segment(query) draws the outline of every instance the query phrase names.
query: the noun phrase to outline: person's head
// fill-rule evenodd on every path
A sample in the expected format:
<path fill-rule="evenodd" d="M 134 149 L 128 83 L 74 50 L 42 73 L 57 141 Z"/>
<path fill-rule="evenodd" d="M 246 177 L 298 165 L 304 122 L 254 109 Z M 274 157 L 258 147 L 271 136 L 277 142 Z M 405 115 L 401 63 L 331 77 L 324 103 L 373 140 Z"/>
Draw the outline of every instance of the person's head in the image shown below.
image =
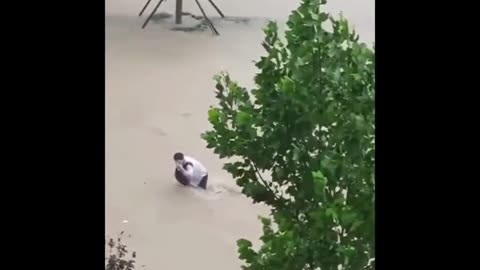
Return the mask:
<path fill-rule="evenodd" d="M 178 152 L 174 154 L 174 160 L 175 162 L 182 161 L 183 161 L 184 157 L 183 153 Z"/>

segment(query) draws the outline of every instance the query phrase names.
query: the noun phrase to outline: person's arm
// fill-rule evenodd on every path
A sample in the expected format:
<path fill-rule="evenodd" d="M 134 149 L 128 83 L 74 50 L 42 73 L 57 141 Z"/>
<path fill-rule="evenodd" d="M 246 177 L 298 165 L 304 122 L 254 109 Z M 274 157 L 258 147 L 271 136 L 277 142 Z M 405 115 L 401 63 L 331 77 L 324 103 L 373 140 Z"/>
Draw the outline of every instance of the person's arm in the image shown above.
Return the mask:
<path fill-rule="evenodd" d="M 185 168 L 182 166 L 178 166 L 177 169 L 179 169 L 182 173 L 188 180 L 190 184 L 192 183 L 193 173 L 193 166 L 190 164 L 188 164 Z"/>

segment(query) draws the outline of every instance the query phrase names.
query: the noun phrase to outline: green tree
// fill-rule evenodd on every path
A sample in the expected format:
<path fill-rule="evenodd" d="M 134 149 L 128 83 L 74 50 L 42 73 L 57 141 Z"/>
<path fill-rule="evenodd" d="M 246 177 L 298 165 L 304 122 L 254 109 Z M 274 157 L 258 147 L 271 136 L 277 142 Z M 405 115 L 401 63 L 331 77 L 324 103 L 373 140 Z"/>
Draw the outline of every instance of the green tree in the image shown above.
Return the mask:
<path fill-rule="evenodd" d="M 216 76 L 216 94 L 219 104 L 208 111 L 208 118 L 214 129 L 205 132 L 202 137 L 220 158 L 233 158 L 223 166 L 242 188 L 242 192 L 256 203 L 263 202 L 271 207 L 271 217 L 260 217 L 263 227 L 262 245 L 256 251 L 249 240 L 244 239 L 238 240 L 240 259 L 244 260 L 243 270 L 301 270 L 374 269 L 375 247 L 375 210 L 375 51 L 361 42 L 344 17 L 335 18 L 322 10 L 326 1 L 314 0 L 303 0 L 300 5 L 289 17 L 284 39 L 279 38 L 276 22 L 270 22 L 264 31 L 266 36 L 262 45 L 268 53 L 255 64 L 260 71 L 255 77 L 256 88 L 248 91 L 224 73 Z"/>

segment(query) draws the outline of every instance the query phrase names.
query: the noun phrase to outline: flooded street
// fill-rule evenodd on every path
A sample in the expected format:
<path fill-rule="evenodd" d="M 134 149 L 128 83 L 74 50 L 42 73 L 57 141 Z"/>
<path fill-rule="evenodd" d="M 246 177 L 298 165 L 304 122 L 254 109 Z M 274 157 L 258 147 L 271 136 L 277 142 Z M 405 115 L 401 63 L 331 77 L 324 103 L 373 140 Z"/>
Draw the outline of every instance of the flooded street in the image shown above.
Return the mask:
<path fill-rule="evenodd" d="M 253 62 L 265 53 L 260 44 L 264 36 L 261 30 L 269 19 L 277 20 L 282 26 L 290 12 L 298 6 L 298 0 L 220 0 L 214 1 L 227 16 L 235 17 L 231 20 L 221 20 L 207 1 L 201 1 L 206 12 L 213 20 L 221 36 L 213 36 L 210 30 L 185 32 L 170 30 L 175 27 L 173 17 L 153 20 L 143 31 L 140 27 L 157 2 L 153 0 L 142 18 L 137 16 L 146 1 L 132 0 L 106 0 L 106 236 L 116 236 L 121 230 L 132 237 L 125 239 L 129 248 L 137 252 L 137 269 L 168 270 L 208 269 L 215 270 L 239 270 L 241 265 L 236 248 L 236 239 L 241 238 L 256 240 L 260 235 L 262 229 L 256 215 L 269 213 L 263 205 L 253 205 L 250 200 L 238 193 L 234 181 L 221 169 L 223 164 L 199 136 L 208 128 L 207 113 L 209 106 L 215 103 L 213 75 L 224 69 L 243 86 L 251 87 L 256 69 Z M 172 155 L 179 151 L 197 158 L 208 168 L 210 191 L 202 192 L 179 186 L 173 177 L 174 167 Z M 331 1 L 328 9 L 336 14 L 341 11 L 355 27 L 362 39 L 370 43 L 374 40 L 374 0 L 349 1 L 345 0 Z M 175 14 L 175 1 L 169 0 L 162 4 L 157 12 Z M 184 0 L 184 11 L 201 15 L 193 0 Z M 194 19 L 185 18 L 185 26 L 194 25 Z"/>

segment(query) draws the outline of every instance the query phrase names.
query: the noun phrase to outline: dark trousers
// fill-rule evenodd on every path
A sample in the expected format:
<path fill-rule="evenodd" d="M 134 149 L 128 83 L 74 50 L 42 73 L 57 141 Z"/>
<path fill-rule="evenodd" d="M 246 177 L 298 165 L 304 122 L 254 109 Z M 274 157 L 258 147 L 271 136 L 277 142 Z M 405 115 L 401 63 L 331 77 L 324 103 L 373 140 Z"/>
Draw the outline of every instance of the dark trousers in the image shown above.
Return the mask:
<path fill-rule="evenodd" d="M 175 172 L 175 177 L 177 181 L 181 184 L 186 186 L 189 185 L 189 182 L 183 175 L 180 171 L 176 169 Z M 199 187 L 203 189 L 207 189 L 208 175 L 207 173 L 201 180 L 198 186 Z"/>
<path fill-rule="evenodd" d="M 200 182 L 198 186 L 201 188 L 206 189 L 207 189 L 208 174 L 204 176 Z"/>

